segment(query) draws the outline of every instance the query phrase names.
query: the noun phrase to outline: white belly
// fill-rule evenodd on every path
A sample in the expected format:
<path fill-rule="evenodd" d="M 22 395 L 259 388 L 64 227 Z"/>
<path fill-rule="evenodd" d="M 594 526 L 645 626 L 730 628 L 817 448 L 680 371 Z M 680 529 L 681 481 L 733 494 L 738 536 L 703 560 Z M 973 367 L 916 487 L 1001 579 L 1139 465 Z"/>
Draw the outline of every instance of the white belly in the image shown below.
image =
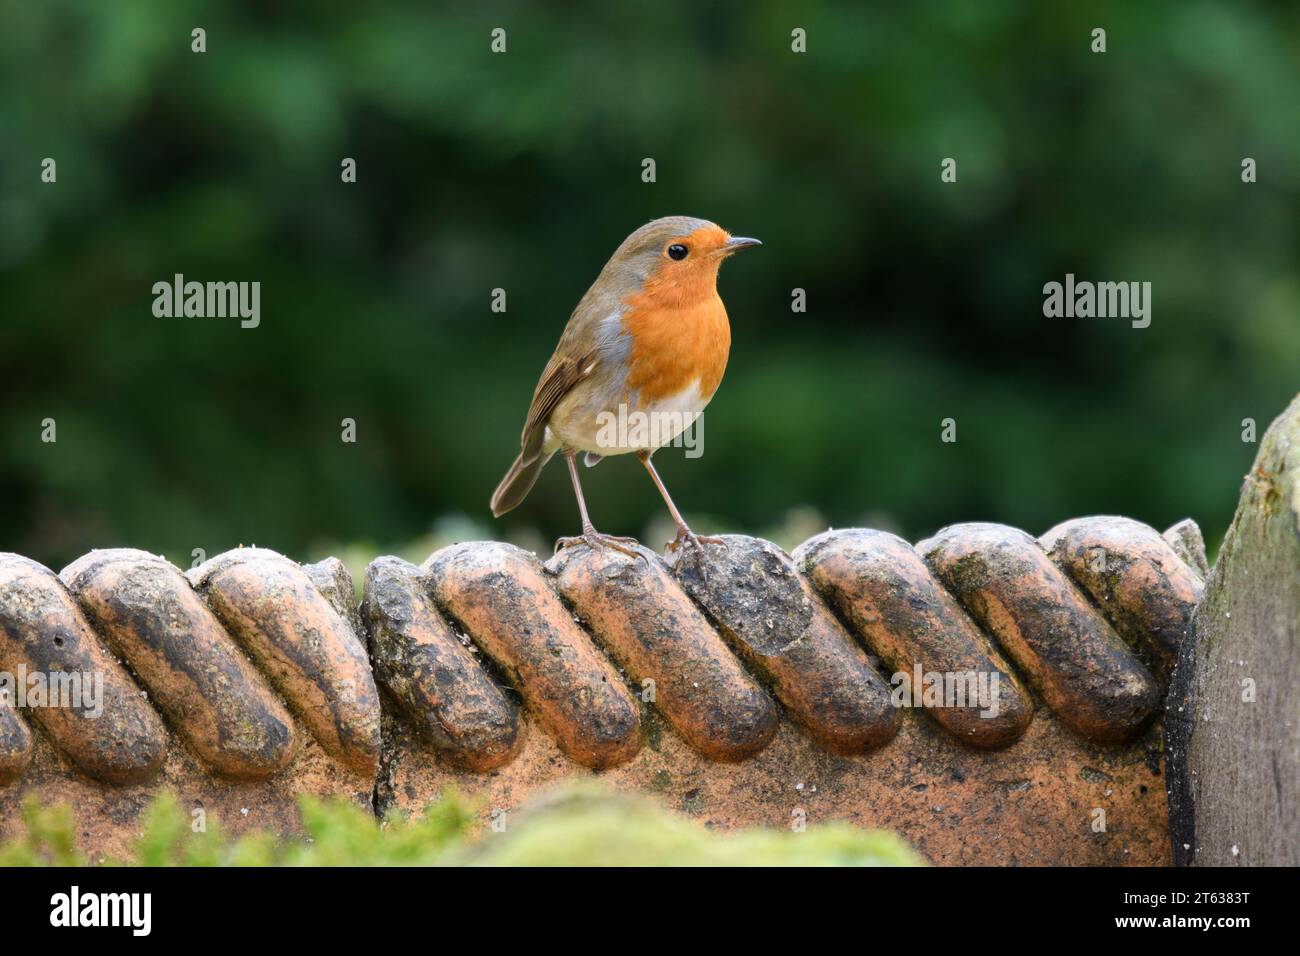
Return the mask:
<path fill-rule="evenodd" d="M 693 425 L 709 401 L 701 395 L 697 382 L 677 394 L 639 407 L 636 402 L 621 401 L 605 403 L 596 413 L 576 413 L 577 409 L 558 407 L 547 428 L 546 446 L 563 446 L 604 456 L 654 449 L 666 446 Z"/>

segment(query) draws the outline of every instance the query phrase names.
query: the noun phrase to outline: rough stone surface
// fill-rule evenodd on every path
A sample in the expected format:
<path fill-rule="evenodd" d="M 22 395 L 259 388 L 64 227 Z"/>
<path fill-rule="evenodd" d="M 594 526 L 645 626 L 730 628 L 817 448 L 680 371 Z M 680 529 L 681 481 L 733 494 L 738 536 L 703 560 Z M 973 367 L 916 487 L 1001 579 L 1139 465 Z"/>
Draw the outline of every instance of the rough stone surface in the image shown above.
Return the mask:
<path fill-rule="evenodd" d="M 1039 539 L 1051 558 L 1105 610 L 1116 630 L 1143 656 L 1153 671 L 1167 679 L 1173 668 L 1190 627 L 1191 615 L 1202 594 L 1202 580 L 1178 555 L 1161 534 L 1143 523 L 1117 516 L 1094 516 L 1065 522 L 1049 530 Z"/>
<path fill-rule="evenodd" d="M 366 643 L 368 635 L 361 618 L 361 609 L 353 580 L 342 560 L 332 556 L 311 564 L 302 565 L 302 569 L 329 604 L 348 624 L 350 633 L 365 653 L 369 651 Z"/>
<path fill-rule="evenodd" d="M 66 757 L 87 774 L 117 785 L 145 781 L 157 773 L 166 752 L 166 734 L 161 720 L 141 695 L 125 668 L 101 642 L 60 580 L 47 568 L 17 555 L 0 555 L 0 671 L 25 681 L 24 675 L 38 675 L 53 689 L 55 675 L 66 675 L 67 680 L 47 704 L 27 707 L 26 712 Z"/>
<path fill-rule="evenodd" d="M 163 786 L 232 834 L 255 826 L 295 832 L 300 794 L 345 795 L 376 812 L 420 809 L 449 785 L 482 799 L 485 822 L 558 780 L 596 774 L 616 788 L 654 793 L 671 808 L 722 828 L 842 820 L 896 829 L 936 863 L 1164 863 L 1169 859 L 1158 716 L 1148 725 L 1110 707 L 1109 658 L 1085 653 L 1120 604 L 1091 606 L 1025 533 L 995 526 L 956 526 L 936 534 L 961 574 L 936 561 L 937 577 L 908 542 L 880 532 L 853 530 L 821 534 L 790 555 L 759 539 L 737 536 L 679 555 L 673 565 L 575 546 L 544 566 L 532 554 L 498 542 L 463 543 L 436 553 L 421 568 L 390 557 L 371 563 L 359 614 L 351 579 L 337 560 L 303 567 L 274 552 L 238 548 L 184 575 L 159 558 L 128 551 L 95 552 L 64 570 L 72 591 L 48 570 L 16 556 L 0 559 L 0 655 L 50 663 L 51 645 L 103 663 L 118 683 L 108 724 L 69 723 L 69 715 L 0 709 L 0 838 L 14 834 L 26 795 L 75 807 L 82 848 L 93 856 L 124 853 L 138 829 L 140 811 Z M 896 681 L 914 668 L 1005 676 L 997 714 L 963 703 L 912 699 Z M 1134 629 L 1176 603 L 1175 572 L 1145 582 L 1123 614 Z M 127 774 L 106 759 L 121 749 Z M 1164 562 L 1171 546 L 1156 533 Z"/>
<path fill-rule="evenodd" d="M 376 779 L 329 754 L 301 724 L 296 729 L 267 677 L 212 615 L 185 576 L 162 559 L 135 551 L 94 551 L 64 570 L 83 607 L 53 573 L 23 558 L 0 558 L 0 613 L 6 634 L 71 650 L 72 655 L 43 661 L 43 666 L 103 665 L 121 689 L 105 699 L 105 719 L 84 720 L 57 710 L 31 709 L 37 727 L 28 729 L 25 718 L 0 702 L 0 840 L 15 838 L 21 830 L 22 808 L 27 799 L 70 805 L 74 813 L 78 846 L 92 862 L 127 857 L 140 830 L 142 812 L 163 788 L 173 792 L 194 821 L 236 835 L 256 829 L 292 834 L 300 831 L 298 799 L 304 795 L 344 797 L 372 810 Z M 127 703 L 137 725 L 156 729 L 143 739 L 126 734 L 121 750 L 148 758 L 130 764 L 130 775 L 97 755 L 124 724 L 109 709 Z M 285 573 L 282 556 L 243 549 L 214 558 L 208 570 L 244 564 L 260 555 L 271 584 Z M 317 628 L 313 640 L 322 648 L 340 646 L 361 654 L 361 641 L 342 618 L 333 612 L 328 641 Z M 285 617 L 283 600 L 272 594 L 249 607 L 249 613 L 273 630 Z M 292 606 L 314 608 L 325 599 L 313 589 Z M 13 661 L 0 653 L 0 671 L 12 668 Z M 305 694 L 295 706 L 312 706 Z M 167 729 L 152 708 L 165 715 Z M 361 655 L 367 681 L 370 669 Z M 372 719 L 378 728 L 377 703 Z"/>
<path fill-rule="evenodd" d="M 377 680 L 413 727 L 451 764 L 485 772 L 510 760 L 521 740 L 522 729 L 516 707 L 484 668 L 480 667 L 467 642 L 463 643 L 434 607 L 427 576 L 418 567 L 396 558 L 382 557 L 372 562 L 367 571 L 362 612 L 368 626 Z"/>
<path fill-rule="evenodd" d="M 33 744 L 32 734 L 21 716 L 8 703 L 0 702 L 0 786 L 4 786 L 22 775 L 30 762 Z"/>
<path fill-rule="evenodd" d="M 910 544 L 893 535 L 873 530 L 848 529 L 823 533 L 803 543 L 792 555 L 797 565 L 857 631 L 893 674 L 940 674 L 996 674 L 1000 690 L 998 713 L 989 717 L 979 702 L 927 708 L 932 718 L 968 745 L 986 748 L 1005 747 L 1019 738 L 1033 718 L 1033 704 L 1023 683 L 988 636 L 964 613 L 956 599 L 939 584 Z"/>
<path fill-rule="evenodd" d="M 1195 572 L 1202 582 L 1210 574 L 1206 547 L 1200 527 L 1191 518 L 1185 518 L 1168 528 L 1163 534 L 1164 538 L 1183 561 Z"/>
<path fill-rule="evenodd" d="M 1120 742 L 1134 735 L 1156 710 L 1161 694 L 1154 678 L 1110 626 L 1105 617 L 1063 575 L 1032 538 L 1021 530 L 994 523 L 952 525 L 916 547 L 943 584 L 997 641 L 1055 712 L 1075 730 L 1092 740 Z"/>
<path fill-rule="evenodd" d="M 723 546 L 687 550 L 673 563 L 673 574 L 743 658 L 771 683 L 779 700 L 821 746 L 844 756 L 864 752 L 887 743 L 899 730 L 899 713 L 890 700 L 890 689 L 861 648 L 797 570 L 792 558 L 772 543 L 748 536 L 726 535 Z"/>
<path fill-rule="evenodd" d="M 1158 723 L 1125 748 L 1091 744 L 1067 728 L 1050 711 L 1042 711 L 1019 740 L 1000 751 L 979 750 L 962 745 L 924 713 L 908 709 L 901 714 L 901 729 L 891 742 L 867 755 L 841 756 L 822 749 L 798 724 L 783 720 L 774 740 L 757 756 L 738 764 L 716 764 L 690 747 L 647 705 L 642 716 L 647 743 L 632 760 L 597 774 L 569 760 L 546 733 L 532 727 L 517 759 L 487 774 L 464 774 L 442 762 L 400 723 L 389 740 L 386 773 L 377 806 L 417 812 L 449 785 L 481 802 L 484 828 L 502 811 L 509 826 L 514 811 L 549 786 L 575 778 L 595 777 L 614 790 L 648 792 L 674 811 L 712 827 L 729 829 L 760 825 L 789 829 L 801 815 L 809 825 L 836 820 L 897 831 L 933 863 L 944 865 L 1168 865 L 1169 851 Z M 1104 831 L 1095 830 L 1100 811 L 1104 811 Z"/>
<path fill-rule="evenodd" d="M 236 646 L 178 569 L 162 558 L 127 549 L 92 552 L 66 568 L 61 575 L 99 635 L 118 654 L 127 659 L 174 730 L 185 738 L 197 755 L 218 774 L 241 779 L 261 780 L 285 768 L 293 756 L 295 737 L 292 720 L 263 677 Z"/>
<path fill-rule="evenodd" d="M 430 576 L 432 594 L 452 618 L 465 628 L 523 697 L 535 717 L 556 737 L 567 755 L 587 767 L 606 768 L 630 759 L 641 746 L 638 708 L 615 668 L 597 649 L 560 600 L 536 556 L 511 545 L 494 542 L 478 542 L 451 546 L 432 555 L 422 567 Z"/>
<path fill-rule="evenodd" d="M 234 636 L 287 700 L 297 716 L 328 752 L 359 774 L 373 775 L 378 767 L 380 752 L 380 726 L 378 694 L 363 642 L 354 632 L 345 615 L 339 614 L 301 566 L 270 550 L 238 549 L 213 558 L 187 575 L 229 632 Z"/>
<path fill-rule="evenodd" d="M 611 550 L 597 551 L 584 547 L 561 550 L 547 565 L 562 595 L 626 675 L 641 700 L 653 703 L 673 729 L 694 748 L 714 760 L 739 761 L 765 748 L 776 730 L 778 715 L 772 700 L 730 652 L 697 607 L 675 583 L 658 557 L 647 552 L 642 560 Z"/>

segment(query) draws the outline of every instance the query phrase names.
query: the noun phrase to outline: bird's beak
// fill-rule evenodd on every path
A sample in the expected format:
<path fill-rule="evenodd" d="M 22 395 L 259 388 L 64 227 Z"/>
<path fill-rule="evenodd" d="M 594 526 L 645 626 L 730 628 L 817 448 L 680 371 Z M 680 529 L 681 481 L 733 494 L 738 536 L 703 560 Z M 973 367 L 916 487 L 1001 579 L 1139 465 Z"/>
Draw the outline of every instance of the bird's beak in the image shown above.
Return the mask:
<path fill-rule="evenodd" d="M 723 248 L 724 254 L 729 255 L 741 249 L 762 245 L 761 241 L 757 238 L 741 237 L 731 237 L 724 243 Z"/>

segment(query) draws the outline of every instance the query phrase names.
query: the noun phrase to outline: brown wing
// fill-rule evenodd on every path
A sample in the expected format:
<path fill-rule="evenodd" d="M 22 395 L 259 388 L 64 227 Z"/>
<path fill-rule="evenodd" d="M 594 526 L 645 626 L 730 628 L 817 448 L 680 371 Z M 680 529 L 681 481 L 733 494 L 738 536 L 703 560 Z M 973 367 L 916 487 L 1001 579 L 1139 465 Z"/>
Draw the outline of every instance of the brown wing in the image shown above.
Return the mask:
<path fill-rule="evenodd" d="M 572 357 L 561 354 L 565 343 L 562 338 L 561 346 L 544 371 L 535 391 L 521 437 L 522 454 L 525 460 L 537 454 L 544 438 L 546 423 L 558 404 L 572 389 L 576 384 L 591 374 L 598 359 L 594 348 Z"/>
<path fill-rule="evenodd" d="M 547 421 L 557 406 L 577 384 L 596 372 L 600 362 L 605 361 L 599 343 L 599 330 L 603 321 L 621 310 L 623 301 L 632 290 L 634 279 L 611 271 L 608 263 L 595 283 L 588 289 L 572 313 L 553 355 L 537 384 L 521 438 L 522 458 L 527 461 L 538 453 L 543 443 Z"/>

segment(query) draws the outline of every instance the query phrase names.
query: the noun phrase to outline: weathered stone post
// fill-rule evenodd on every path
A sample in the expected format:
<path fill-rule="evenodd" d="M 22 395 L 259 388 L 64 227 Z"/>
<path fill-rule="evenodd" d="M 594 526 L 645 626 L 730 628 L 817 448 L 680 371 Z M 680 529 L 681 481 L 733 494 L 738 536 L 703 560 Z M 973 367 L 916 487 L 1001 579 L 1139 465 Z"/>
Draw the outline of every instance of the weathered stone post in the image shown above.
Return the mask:
<path fill-rule="evenodd" d="M 1295 865 L 1300 862 L 1300 542 L 1300 399 L 1299 395 L 1264 435 L 1255 463 L 1246 478 L 1239 505 L 1193 620 L 1192 639 L 1184 643 L 1168 699 L 1166 746 L 1173 853 L 1176 863 L 1203 865 Z"/>

